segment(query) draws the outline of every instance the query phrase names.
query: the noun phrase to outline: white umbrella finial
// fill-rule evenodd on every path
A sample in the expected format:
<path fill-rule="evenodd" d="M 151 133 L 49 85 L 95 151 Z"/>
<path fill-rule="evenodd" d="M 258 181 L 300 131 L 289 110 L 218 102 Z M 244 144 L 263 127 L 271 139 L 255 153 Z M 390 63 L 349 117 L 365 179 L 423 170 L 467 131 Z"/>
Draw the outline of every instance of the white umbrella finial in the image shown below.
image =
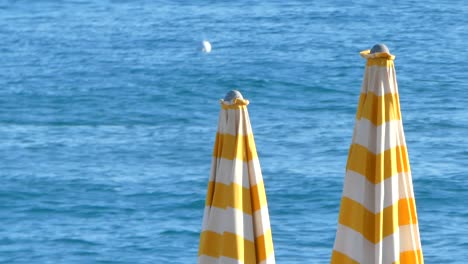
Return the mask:
<path fill-rule="evenodd" d="M 390 52 L 388 48 L 385 44 L 381 43 L 374 45 L 370 51 L 371 54 L 375 53 L 379 53 L 383 52 L 391 54 L 390 53 Z"/>
<path fill-rule="evenodd" d="M 241 93 L 237 90 L 232 90 L 228 92 L 224 98 L 225 103 L 226 102 L 230 102 L 236 99 L 244 99 Z"/>

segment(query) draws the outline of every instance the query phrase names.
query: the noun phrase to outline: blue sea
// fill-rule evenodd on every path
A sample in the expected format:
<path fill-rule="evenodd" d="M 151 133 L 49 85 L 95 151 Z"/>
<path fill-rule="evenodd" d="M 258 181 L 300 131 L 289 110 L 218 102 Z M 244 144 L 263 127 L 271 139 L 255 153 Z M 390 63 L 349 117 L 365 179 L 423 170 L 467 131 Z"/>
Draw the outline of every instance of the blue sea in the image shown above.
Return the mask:
<path fill-rule="evenodd" d="M 468 259 L 468 61 L 468 4 L 465 0 L 387 1 L 320 0 L 314 1 L 213 1 L 37 0 L 0 1 L 0 263 L 16 264 L 99 263 L 196 263 L 199 236 L 221 98 L 231 89 L 238 89 L 250 100 L 249 111 L 267 192 L 277 263 L 328 263 L 334 242 L 346 162 L 365 63 L 358 52 L 384 42 L 396 56 L 395 62 L 404 124 L 413 178 L 423 250 L 427 264 L 467 263 Z M 211 41 L 212 53 L 200 52 L 202 40 Z"/>

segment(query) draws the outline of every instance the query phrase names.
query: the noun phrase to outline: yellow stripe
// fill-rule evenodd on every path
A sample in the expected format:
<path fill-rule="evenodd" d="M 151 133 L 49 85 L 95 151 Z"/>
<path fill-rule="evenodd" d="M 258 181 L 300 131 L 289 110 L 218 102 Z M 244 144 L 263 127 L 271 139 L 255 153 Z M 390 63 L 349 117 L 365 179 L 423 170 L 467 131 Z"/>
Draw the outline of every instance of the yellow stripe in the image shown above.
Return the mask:
<path fill-rule="evenodd" d="M 265 190 L 264 183 L 262 180 L 261 182 L 257 182 L 257 184 L 256 185 L 251 187 L 251 194 L 252 204 L 253 210 L 254 212 L 261 209 L 263 207 L 267 206 L 266 192 Z"/>
<path fill-rule="evenodd" d="M 247 162 L 257 158 L 257 153 L 255 144 L 253 134 L 245 135 L 244 136 L 240 135 L 234 136 L 235 135 L 217 133 L 216 138 L 213 154 L 213 156 L 230 160 L 238 159 Z"/>
<path fill-rule="evenodd" d="M 234 101 L 234 103 L 230 104 L 225 104 L 224 100 L 221 100 L 221 103 L 222 109 L 246 109 L 246 107 L 249 103 L 249 101 L 244 99 L 235 98 Z"/>
<path fill-rule="evenodd" d="M 223 110 L 224 108 L 225 110 L 232 109 L 246 109 L 246 106 L 244 105 L 234 104 L 230 105 L 226 104 L 221 104 Z"/>
<path fill-rule="evenodd" d="M 226 185 L 222 183 L 211 182 L 209 182 L 209 186 L 208 190 L 212 190 L 212 194 L 210 196 L 213 198 L 210 200 L 206 200 L 206 206 L 213 206 L 218 208 L 225 209 L 228 207 L 235 208 L 242 211 L 247 214 L 252 215 L 252 211 L 250 189 L 244 188 L 240 185 L 233 183 L 229 185 Z"/>
<path fill-rule="evenodd" d="M 256 255 L 257 263 L 258 263 L 267 259 L 273 252 L 273 243 L 271 229 L 266 231 L 265 232 L 265 233 L 254 240 L 256 241 L 255 245 L 257 253 Z"/>
<path fill-rule="evenodd" d="M 256 257 L 255 246 L 254 242 L 245 239 L 240 236 L 231 233 L 227 233 L 220 234 L 210 231 L 202 231 L 200 238 L 200 243 L 198 255 L 206 255 L 214 258 L 218 258 L 222 256 L 231 258 L 243 261 L 245 263 L 256 263 Z"/>
<path fill-rule="evenodd" d="M 399 100 L 399 95 L 396 93 L 390 93 L 383 95 L 379 96 L 371 92 L 366 93 L 361 93 L 357 110 L 356 119 L 360 120 L 360 119 L 364 118 L 368 120 L 375 125 L 378 126 L 382 125 L 384 123 L 395 120 L 401 120 L 401 114 Z"/>
<path fill-rule="evenodd" d="M 366 65 L 366 66 L 370 67 L 371 66 L 390 67 L 394 67 L 394 61 L 386 58 L 375 58 L 371 59 L 368 59 Z"/>
<path fill-rule="evenodd" d="M 371 50 L 369 49 L 363 51 L 361 51 L 360 54 L 363 57 L 367 59 L 384 58 L 388 59 L 389 60 L 394 60 L 395 58 L 395 56 L 389 53 L 385 52 L 370 53 Z"/>
<path fill-rule="evenodd" d="M 375 154 L 369 151 L 368 149 L 361 145 L 356 144 L 352 144 L 349 151 L 347 165 L 347 169 L 358 173 L 366 177 L 371 183 L 377 184 L 394 175 L 404 172 L 409 172 L 410 169 L 406 147 L 402 146 L 398 146 L 387 150 L 379 154 Z"/>
<path fill-rule="evenodd" d="M 205 205 L 210 205 L 212 204 L 214 199 L 215 185 L 213 181 L 209 181 L 208 184 L 207 193 L 205 201 Z M 221 186 L 217 188 L 223 188 L 223 186 Z"/>
<path fill-rule="evenodd" d="M 413 224 L 417 224 L 417 219 L 414 199 L 410 198 L 400 200 L 395 204 L 384 209 L 382 212 L 375 214 L 368 210 L 361 204 L 353 200 L 343 196 L 339 218 L 339 223 L 348 227 L 362 234 L 366 239 L 375 244 L 379 242 L 384 238 L 392 234 L 397 230 L 399 226 Z"/>
<path fill-rule="evenodd" d="M 423 258 L 422 251 L 420 250 L 416 250 L 414 251 L 408 251 L 400 253 L 400 260 L 393 263 L 394 264 L 424 264 L 424 260 Z"/>
<path fill-rule="evenodd" d="M 350 258 L 346 255 L 337 251 L 334 250 L 332 254 L 332 256 L 330 264 L 360 264 L 360 263 Z"/>
<path fill-rule="evenodd" d="M 206 206 L 212 206 L 223 209 L 230 207 L 240 210 L 247 214 L 252 215 L 256 211 L 267 205 L 266 195 L 260 191 L 265 189 L 262 181 L 249 189 L 235 183 L 228 185 L 221 183 L 210 181 L 209 184 L 206 202 Z"/>

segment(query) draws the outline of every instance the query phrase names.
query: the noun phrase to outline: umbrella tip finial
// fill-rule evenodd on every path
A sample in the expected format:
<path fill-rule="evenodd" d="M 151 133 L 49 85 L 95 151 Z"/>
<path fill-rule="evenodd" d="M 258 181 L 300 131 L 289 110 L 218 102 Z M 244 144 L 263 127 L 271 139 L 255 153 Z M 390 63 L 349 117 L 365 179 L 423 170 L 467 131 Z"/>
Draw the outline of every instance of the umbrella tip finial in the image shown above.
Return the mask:
<path fill-rule="evenodd" d="M 241 93 L 237 90 L 233 90 L 229 91 L 226 95 L 224 99 L 224 101 L 229 102 L 233 101 L 233 100 L 238 98 L 239 99 L 243 99 L 243 97 Z"/>
<path fill-rule="evenodd" d="M 379 53 L 383 52 L 390 53 L 388 48 L 385 44 L 381 43 L 374 45 L 371 50 L 370 52 L 371 54 L 375 53 Z"/>

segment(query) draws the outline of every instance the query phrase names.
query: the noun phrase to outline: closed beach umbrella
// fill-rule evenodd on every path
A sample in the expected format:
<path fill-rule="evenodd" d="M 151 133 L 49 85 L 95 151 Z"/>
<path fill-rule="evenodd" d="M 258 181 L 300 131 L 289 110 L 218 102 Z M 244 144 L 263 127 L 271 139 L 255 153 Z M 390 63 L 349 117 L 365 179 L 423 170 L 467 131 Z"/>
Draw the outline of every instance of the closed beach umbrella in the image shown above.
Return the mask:
<path fill-rule="evenodd" d="M 367 61 L 356 117 L 354 132 L 348 158 L 335 242 L 331 260 L 331 264 L 346 264 L 350 263 L 371 264 L 424 264 L 420 241 L 417 215 L 411 175 L 400 110 L 398 90 L 394 65 L 394 56 L 390 54 L 387 47 L 381 43 L 371 49 L 360 53 Z"/>
<path fill-rule="evenodd" d="M 243 99 L 242 95 L 237 91 L 230 91 L 221 102 L 221 107 L 209 181 L 198 254 L 198 263 L 209 264 L 219 264 L 224 263 L 235 264 L 242 263 L 247 264 L 262 263 L 266 264 L 275 263 L 274 252 L 265 189 L 247 108 L 249 101 Z"/>

